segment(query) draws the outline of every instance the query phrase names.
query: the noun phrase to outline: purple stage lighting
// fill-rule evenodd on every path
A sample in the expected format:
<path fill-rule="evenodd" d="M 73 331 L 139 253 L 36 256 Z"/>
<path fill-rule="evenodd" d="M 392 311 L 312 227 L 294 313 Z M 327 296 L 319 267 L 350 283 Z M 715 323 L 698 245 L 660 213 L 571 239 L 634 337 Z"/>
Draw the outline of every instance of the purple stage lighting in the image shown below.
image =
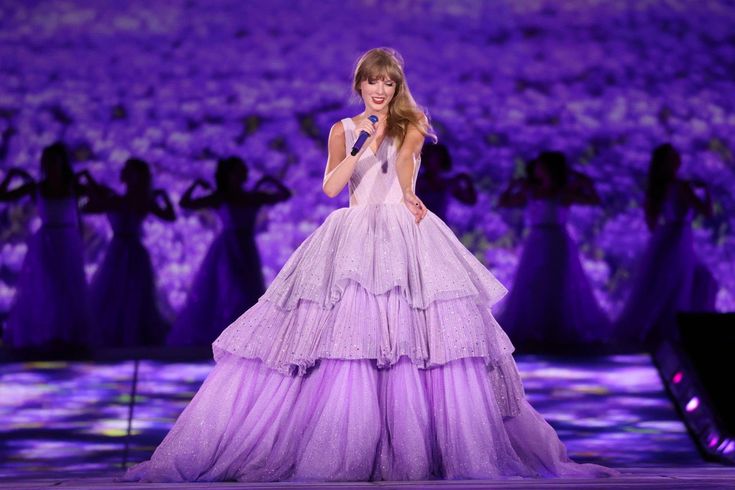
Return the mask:
<path fill-rule="evenodd" d="M 694 396 L 687 403 L 685 407 L 686 411 L 688 412 L 692 412 L 696 410 L 699 406 L 700 405 L 700 401 L 698 397 Z"/>

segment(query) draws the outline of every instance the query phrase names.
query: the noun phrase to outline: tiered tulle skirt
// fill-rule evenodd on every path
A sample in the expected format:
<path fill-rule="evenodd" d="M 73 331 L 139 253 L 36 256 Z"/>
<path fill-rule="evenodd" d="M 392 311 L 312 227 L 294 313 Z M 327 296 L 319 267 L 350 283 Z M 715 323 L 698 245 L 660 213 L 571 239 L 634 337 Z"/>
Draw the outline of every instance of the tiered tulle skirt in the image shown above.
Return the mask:
<path fill-rule="evenodd" d="M 506 291 L 436 216 L 430 213 L 418 226 L 402 204 L 359 206 L 337 210 L 296 250 L 259 302 L 226 329 L 213 345 L 217 365 L 150 460 L 128 470 L 127 480 L 157 481 L 396 480 L 610 475 L 613 471 L 594 465 L 579 465 L 570 461 L 554 430 L 527 403 L 512 355 L 512 345 L 494 320 L 490 308 Z"/>

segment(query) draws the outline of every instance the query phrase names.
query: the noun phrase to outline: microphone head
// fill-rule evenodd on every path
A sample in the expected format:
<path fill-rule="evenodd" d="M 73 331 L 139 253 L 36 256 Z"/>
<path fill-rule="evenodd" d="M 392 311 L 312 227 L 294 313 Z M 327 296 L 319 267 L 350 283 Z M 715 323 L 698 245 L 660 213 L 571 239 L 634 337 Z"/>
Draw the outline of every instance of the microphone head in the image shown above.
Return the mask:
<path fill-rule="evenodd" d="M 371 115 L 367 118 L 374 124 L 376 124 L 378 121 L 379 120 L 377 116 L 375 115 Z"/>

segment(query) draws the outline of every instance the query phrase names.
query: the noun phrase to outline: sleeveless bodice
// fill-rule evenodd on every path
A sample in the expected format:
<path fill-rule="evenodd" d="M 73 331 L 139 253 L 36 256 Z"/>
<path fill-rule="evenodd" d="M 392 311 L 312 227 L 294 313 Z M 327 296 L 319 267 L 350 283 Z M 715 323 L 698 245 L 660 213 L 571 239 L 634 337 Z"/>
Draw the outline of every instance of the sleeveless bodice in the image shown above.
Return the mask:
<path fill-rule="evenodd" d="M 140 214 L 125 210 L 108 212 L 108 219 L 115 236 L 142 236 L 142 224 L 145 219 L 145 215 Z"/>
<path fill-rule="evenodd" d="M 659 221 L 662 224 L 685 224 L 691 222 L 693 215 L 693 210 L 688 200 L 683 198 L 683 194 L 679 186 L 684 185 L 677 182 L 667 188 L 666 196 L 662 205 Z"/>
<path fill-rule="evenodd" d="M 39 194 L 38 202 L 39 204 L 39 214 L 43 226 L 52 227 L 75 227 L 79 225 L 78 215 L 77 200 L 75 196 L 60 198 L 47 198 Z"/>
<path fill-rule="evenodd" d="M 565 225 L 568 217 L 569 207 L 560 202 L 558 199 L 529 199 L 527 210 L 528 223 L 532 226 Z"/>
<path fill-rule="evenodd" d="M 395 204 L 403 202 L 403 193 L 398 178 L 396 167 L 398 148 L 393 140 L 386 136 L 375 154 L 371 148 L 366 149 L 361 156 L 349 181 L 349 203 L 350 207 L 369 204 Z M 345 132 L 346 153 L 349 153 L 355 141 L 355 125 L 351 118 L 344 118 L 342 122 Z M 420 164 L 417 160 L 412 178 L 412 187 L 414 191 Z"/>
<path fill-rule="evenodd" d="M 255 223 L 259 207 L 255 206 L 235 206 L 226 204 L 222 204 L 217 209 L 218 214 L 222 224 L 223 229 L 245 229 L 250 230 L 254 229 Z"/>

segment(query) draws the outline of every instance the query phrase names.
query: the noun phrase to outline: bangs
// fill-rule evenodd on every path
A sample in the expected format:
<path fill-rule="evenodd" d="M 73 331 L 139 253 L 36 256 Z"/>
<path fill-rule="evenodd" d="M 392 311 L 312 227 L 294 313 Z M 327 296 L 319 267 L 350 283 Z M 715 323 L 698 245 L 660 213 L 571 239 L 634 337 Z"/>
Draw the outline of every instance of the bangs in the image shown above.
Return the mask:
<path fill-rule="evenodd" d="M 371 53 L 371 55 L 366 56 L 358 66 L 355 80 L 356 84 L 366 80 L 370 81 L 375 80 L 390 80 L 394 82 L 399 83 L 403 81 L 403 74 L 401 66 L 396 63 L 396 60 L 384 53 Z"/>
<path fill-rule="evenodd" d="M 402 78 L 402 74 L 393 63 L 382 63 L 378 62 L 370 66 L 366 66 L 362 80 L 368 80 L 370 81 L 379 80 L 383 81 L 388 80 L 395 82 L 400 82 Z"/>

